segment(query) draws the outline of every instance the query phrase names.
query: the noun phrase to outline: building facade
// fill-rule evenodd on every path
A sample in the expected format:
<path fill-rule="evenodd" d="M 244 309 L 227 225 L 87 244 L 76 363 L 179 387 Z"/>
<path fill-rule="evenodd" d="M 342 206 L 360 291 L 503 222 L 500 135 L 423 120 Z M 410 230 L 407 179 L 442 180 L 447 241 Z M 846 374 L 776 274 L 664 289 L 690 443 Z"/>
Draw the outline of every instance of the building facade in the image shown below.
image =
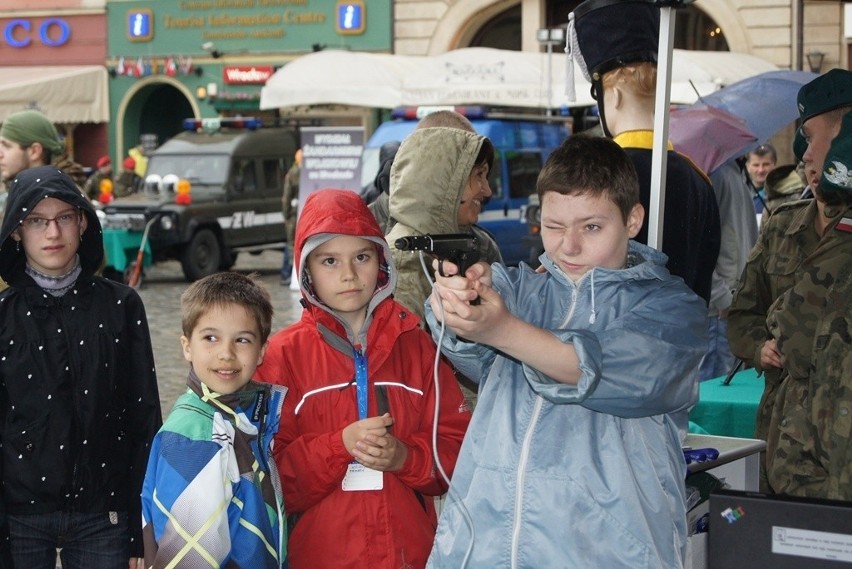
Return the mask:
<path fill-rule="evenodd" d="M 300 55 L 321 49 L 341 49 L 430 56 L 461 47 L 482 46 L 529 51 L 545 51 L 535 38 L 538 30 L 562 26 L 579 0 L 33 0 L 23 3 L 7 0 L 0 3 L 0 119 L 22 108 L 41 108 L 65 133 L 74 158 L 89 166 L 102 154 L 109 153 L 117 160 L 138 144 L 153 146 L 176 134 L 184 117 L 209 118 L 223 115 L 258 114 L 259 91 L 267 75 Z M 742 51 L 768 60 L 782 68 L 823 70 L 849 66 L 850 3 L 822 0 L 699 0 L 676 12 L 676 48 Z M 324 109 L 323 121 L 333 120 L 335 109 Z"/>
<path fill-rule="evenodd" d="M 110 106 L 114 121 L 111 131 L 111 142 L 118 155 L 139 144 L 148 147 L 155 146 L 180 131 L 183 119 L 242 115 L 263 116 L 273 114 L 259 111 L 260 87 L 278 67 L 303 54 L 322 49 L 343 49 L 384 52 L 392 51 L 392 0 L 341 2 L 325 0 L 117 0 L 107 2 L 109 49 L 106 64 L 110 71 Z"/>
<path fill-rule="evenodd" d="M 107 74 L 104 64 L 106 58 L 105 3 L 80 0 L 31 0 L 25 3 L 15 2 L 0 2 L 0 122 L 13 113 L 27 109 L 36 109 L 46 113 L 64 136 L 69 155 L 85 166 L 94 166 L 99 156 L 108 152 L 108 129 L 110 121 L 108 98 Z"/>
<path fill-rule="evenodd" d="M 844 8 L 850 3 L 824 0 L 698 0 L 680 11 L 700 14 L 703 26 L 689 27 L 696 19 L 685 16 L 677 21 L 678 27 L 686 23 L 688 36 L 679 38 L 687 49 L 708 49 L 700 44 L 695 46 L 696 34 L 708 42 L 721 35 L 730 51 L 749 53 L 771 61 L 781 68 L 808 70 L 807 53 L 818 52 L 824 53 L 823 68 L 847 67 L 849 39 L 844 32 Z M 561 25 L 567 22 L 567 15 L 582 0 L 396 0 L 394 19 L 394 51 L 401 54 L 439 54 L 451 49 L 472 45 L 483 29 L 503 20 L 501 34 L 509 41 L 516 37 L 522 50 L 541 50 L 536 40 L 536 30 Z"/>

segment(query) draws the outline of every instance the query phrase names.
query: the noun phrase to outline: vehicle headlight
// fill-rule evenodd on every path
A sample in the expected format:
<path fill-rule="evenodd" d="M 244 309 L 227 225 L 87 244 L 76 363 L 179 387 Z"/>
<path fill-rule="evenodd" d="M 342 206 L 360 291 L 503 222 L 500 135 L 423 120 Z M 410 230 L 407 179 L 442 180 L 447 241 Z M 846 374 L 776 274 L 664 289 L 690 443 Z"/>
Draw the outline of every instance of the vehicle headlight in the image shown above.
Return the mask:
<path fill-rule="evenodd" d="M 537 205 L 529 205 L 526 210 L 526 221 L 531 225 L 541 225 L 541 216 L 540 207 Z"/>
<path fill-rule="evenodd" d="M 175 222 L 174 218 L 170 215 L 163 215 L 160 219 L 160 226 L 164 231 L 168 231 L 172 230 L 175 226 Z"/>

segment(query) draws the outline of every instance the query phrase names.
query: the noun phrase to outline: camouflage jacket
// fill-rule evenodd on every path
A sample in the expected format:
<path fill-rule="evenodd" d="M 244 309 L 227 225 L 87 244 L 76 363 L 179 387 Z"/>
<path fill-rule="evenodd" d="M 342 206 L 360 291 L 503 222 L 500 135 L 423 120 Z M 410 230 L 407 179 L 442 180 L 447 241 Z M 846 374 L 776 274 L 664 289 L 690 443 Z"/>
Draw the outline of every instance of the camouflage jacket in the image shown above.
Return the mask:
<path fill-rule="evenodd" d="M 81 190 L 86 183 L 87 177 L 82 166 L 78 162 L 73 161 L 68 155 L 64 154 L 55 158 L 52 163 L 56 168 L 69 175 Z"/>
<path fill-rule="evenodd" d="M 841 208 L 827 229 L 818 249 L 809 259 L 796 283 L 772 305 L 766 322 L 784 358 L 781 384 L 774 402 L 767 441 L 767 472 L 770 485 L 775 492 L 812 497 L 852 500 L 852 348 L 852 207 Z"/>
<path fill-rule="evenodd" d="M 797 282 L 812 258 L 824 247 L 823 240 L 831 237 L 830 231 L 822 241 L 813 229 L 817 207 L 816 200 L 804 200 L 784 204 L 766 220 L 759 234 L 758 239 L 748 258 L 733 299 L 728 318 L 728 337 L 732 353 L 765 373 L 765 391 L 758 408 L 755 437 L 765 440 L 770 419 L 772 407 L 771 401 L 780 381 L 779 369 L 763 370 L 760 364 L 760 349 L 772 337 L 765 322 L 772 303 Z"/>

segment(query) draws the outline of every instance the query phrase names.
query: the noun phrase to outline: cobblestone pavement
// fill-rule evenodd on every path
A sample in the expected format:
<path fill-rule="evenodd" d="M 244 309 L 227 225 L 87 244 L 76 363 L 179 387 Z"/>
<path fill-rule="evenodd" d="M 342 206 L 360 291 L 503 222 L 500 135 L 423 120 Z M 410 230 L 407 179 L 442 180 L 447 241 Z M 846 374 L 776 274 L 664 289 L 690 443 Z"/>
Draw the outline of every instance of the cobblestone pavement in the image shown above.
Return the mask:
<path fill-rule="evenodd" d="M 183 357 L 180 346 L 181 327 L 180 318 L 180 296 L 189 284 L 184 279 L 178 261 L 169 261 L 156 264 L 148 268 L 139 293 L 145 305 L 151 334 L 158 379 L 163 416 L 167 416 L 176 398 L 183 393 L 189 364 Z M 301 315 L 300 293 L 280 284 L 281 251 L 266 251 L 259 255 L 241 253 L 233 270 L 241 272 L 256 272 L 270 293 L 275 311 L 273 318 L 273 332 L 297 320 Z"/>

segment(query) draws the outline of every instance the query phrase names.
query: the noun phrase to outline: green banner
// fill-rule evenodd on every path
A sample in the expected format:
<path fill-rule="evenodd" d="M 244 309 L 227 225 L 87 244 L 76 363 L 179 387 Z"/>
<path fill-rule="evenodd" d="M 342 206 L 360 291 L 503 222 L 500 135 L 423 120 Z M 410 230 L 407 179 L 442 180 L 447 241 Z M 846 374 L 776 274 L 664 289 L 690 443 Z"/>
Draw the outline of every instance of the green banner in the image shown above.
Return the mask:
<path fill-rule="evenodd" d="M 132 0 L 107 2 L 110 57 L 165 56 L 176 54 L 203 56 L 308 52 L 317 49 L 350 49 L 358 51 L 390 51 L 392 47 L 392 0 L 244 0 Z"/>

